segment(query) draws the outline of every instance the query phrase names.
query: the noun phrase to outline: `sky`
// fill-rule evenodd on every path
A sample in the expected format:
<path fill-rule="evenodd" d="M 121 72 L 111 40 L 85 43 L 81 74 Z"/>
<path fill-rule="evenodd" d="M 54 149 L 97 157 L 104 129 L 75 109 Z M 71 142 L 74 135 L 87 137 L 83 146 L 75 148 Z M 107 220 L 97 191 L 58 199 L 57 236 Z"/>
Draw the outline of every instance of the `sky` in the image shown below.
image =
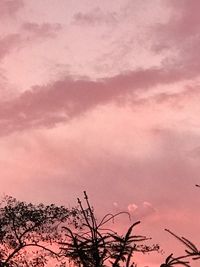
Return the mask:
<path fill-rule="evenodd" d="M 8 194 L 25 201 L 74 205 L 77 197 L 81 197 L 85 189 L 99 216 L 107 212 L 129 211 L 133 221 L 142 220 L 137 232 L 153 237 L 152 242 L 159 243 L 166 254 L 139 258 L 139 267 L 149 266 L 156 267 L 162 258 L 182 247 L 163 230 L 167 228 L 200 244 L 197 234 L 200 220 L 198 209 L 200 202 L 200 191 L 194 185 L 200 183 L 200 74 L 199 56 L 200 52 L 200 2 L 196 0 L 75 0 L 0 0 L 0 160 L 1 194 Z"/>

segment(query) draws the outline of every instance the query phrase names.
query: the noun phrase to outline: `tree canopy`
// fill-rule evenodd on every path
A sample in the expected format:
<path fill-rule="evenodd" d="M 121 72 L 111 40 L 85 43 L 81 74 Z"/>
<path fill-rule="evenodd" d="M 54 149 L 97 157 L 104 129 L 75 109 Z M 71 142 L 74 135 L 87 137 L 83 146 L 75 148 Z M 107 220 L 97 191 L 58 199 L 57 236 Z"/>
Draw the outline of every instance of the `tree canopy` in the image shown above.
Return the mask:
<path fill-rule="evenodd" d="M 73 223 L 77 224 L 78 210 L 74 208 L 70 210 L 62 206 L 57 206 L 54 204 L 48 205 L 40 204 L 36 205 L 19 201 L 12 197 L 6 195 L 0 205 L 0 266 L 12 267 L 17 266 L 25 267 L 32 266 L 43 266 L 47 263 L 49 258 L 60 258 L 60 251 L 58 248 L 57 243 L 62 240 L 62 226 L 68 223 Z"/>

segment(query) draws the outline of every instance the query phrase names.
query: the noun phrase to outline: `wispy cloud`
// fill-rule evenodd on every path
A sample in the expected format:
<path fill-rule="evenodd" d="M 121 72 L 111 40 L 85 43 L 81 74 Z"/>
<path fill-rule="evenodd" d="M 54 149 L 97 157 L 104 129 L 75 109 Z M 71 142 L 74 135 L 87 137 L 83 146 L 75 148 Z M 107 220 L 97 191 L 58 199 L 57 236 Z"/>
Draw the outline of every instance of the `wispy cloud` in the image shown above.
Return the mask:
<path fill-rule="evenodd" d="M 13 51 L 13 50 L 18 48 L 18 44 L 20 44 L 21 40 L 21 38 L 19 34 L 10 34 L 5 36 L 1 38 L 0 39 L 0 60 L 1 60 L 6 56 L 12 51 Z"/>
<path fill-rule="evenodd" d="M 115 12 L 105 12 L 100 9 L 100 8 L 96 8 L 87 13 L 79 12 L 74 14 L 73 17 L 72 23 L 75 24 L 83 26 L 83 25 L 90 26 L 94 26 L 97 24 L 104 24 L 108 25 L 112 24 L 116 24 L 118 20 L 117 15 Z"/>
<path fill-rule="evenodd" d="M 31 22 L 27 22 L 22 24 L 22 30 L 28 34 L 32 35 L 32 37 L 37 38 L 42 38 L 42 39 L 46 37 L 50 37 L 50 38 L 54 37 L 61 28 L 61 25 L 59 24 L 54 24 L 46 23 L 40 24 Z"/>
<path fill-rule="evenodd" d="M 20 9 L 24 6 L 24 1 L 22 0 L 1 0 L 0 3 L 0 14 L 1 18 L 7 16 L 11 16 L 13 15 Z"/>
<path fill-rule="evenodd" d="M 21 94 L 16 98 L 6 102 L 2 102 L 0 108 L 0 113 L 1 133 L 7 133 L 11 131 L 22 130 L 28 128 L 44 126 L 45 127 L 50 127 L 54 126 L 59 122 L 64 122 L 84 114 L 89 111 L 101 105 L 105 105 L 111 102 L 119 103 L 125 101 L 129 98 L 132 103 L 137 103 L 136 93 L 150 89 L 152 86 L 160 84 L 166 84 L 178 80 L 182 77 L 175 73 L 168 72 L 164 70 L 162 71 L 158 69 L 151 69 L 147 70 L 140 70 L 118 75 L 113 77 L 94 81 L 83 79 L 75 80 L 71 78 L 67 78 L 50 84 L 45 86 L 36 86 L 31 90 Z M 174 99 L 179 99 L 189 95 L 193 96 L 193 90 L 189 89 L 178 94 L 171 94 L 161 93 L 156 96 L 156 101 L 163 102 L 170 101 Z"/>
<path fill-rule="evenodd" d="M 199 16 L 198 11 L 200 7 L 200 3 L 197 1 L 188 2 L 190 1 L 165 1 L 171 9 L 172 14 L 168 22 L 166 23 L 156 25 L 154 29 L 155 40 L 153 47 L 156 53 L 165 51 L 169 51 L 170 56 L 165 59 L 163 63 L 167 65 L 169 64 L 173 65 L 175 69 L 179 71 L 183 79 L 192 78 L 199 76 L 200 65 L 197 59 L 199 54 L 200 40 L 199 34 L 200 28 L 200 20 Z"/>

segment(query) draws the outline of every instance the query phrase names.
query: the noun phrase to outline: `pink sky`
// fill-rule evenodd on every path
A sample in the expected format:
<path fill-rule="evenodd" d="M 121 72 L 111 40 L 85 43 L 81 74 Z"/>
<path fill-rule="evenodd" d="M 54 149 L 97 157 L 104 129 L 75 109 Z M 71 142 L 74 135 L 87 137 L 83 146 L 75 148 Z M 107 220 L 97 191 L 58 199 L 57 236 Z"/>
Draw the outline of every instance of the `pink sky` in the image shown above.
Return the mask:
<path fill-rule="evenodd" d="M 138 229 L 141 233 L 149 235 L 166 250 L 166 256 L 178 248 L 178 244 L 162 230 L 168 228 L 197 242 L 200 219 L 198 212 L 200 201 L 200 192 L 194 185 L 200 182 L 200 63 L 199 59 L 200 51 L 200 2 L 196 0 L 142 0 L 58 0 L 0 0 L 0 9 L 0 156 L 1 194 L 8 194 L 23 200 L 37 202 L 50 202 L 74 205 L 77 196 L 82 197 L 82 190 L 87 190 L 91 200 L 101 215 L 108 211 L 129 210 L 134 220 L 141 219 L 142 224 Z M 146 260 L 142 259 L 139 267 L 150 266 L 158 266 L 160 259 L 151 256 Z"/>

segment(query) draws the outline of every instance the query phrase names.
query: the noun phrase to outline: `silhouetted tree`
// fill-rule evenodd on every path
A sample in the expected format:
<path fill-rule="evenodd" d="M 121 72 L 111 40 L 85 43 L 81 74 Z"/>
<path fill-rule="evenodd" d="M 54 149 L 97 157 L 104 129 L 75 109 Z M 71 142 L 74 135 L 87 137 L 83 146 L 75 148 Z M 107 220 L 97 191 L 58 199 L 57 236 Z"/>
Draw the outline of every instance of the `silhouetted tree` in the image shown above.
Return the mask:
<path fill-rule="evenodd" d="M 14 266 L 26 267 L 30 266 L 34 267 L 45 266 L 49 258 L 53 258 L 60 259 L 60 252 L 57 242 L 62 240 L 62 230 L 61 226 L 66 223 L 75 223 L 77 226 L 78 209 L 73 209 L 69 210 L 63 206 L 57 206 L 53 204 L 49 205 L 40 204 L 38 205 L 28 204 L 24 202 L 18 201 L 14 198 L 6 196 L 0 204 L 0 267 L 16 267 Z"/>
<path fill-rule="evenodd" d="M 150 238 L 144 236 L 132 234 L 134 227 L 140 223 L 139 221 L 131 225 L 127 232 L 123 236 L 119 235 L 115 232 L 110 229 L 106 229 L 106 223 L 123 213 L 123 212 L 114 215 L 110 214 L 105 215 L 102 220 L 98 223 L 95 217 L 93 208 L 90 205 L 86 192 L 84 192 L 85 199 L 87 207 L 85 210 L 79 198 L 78 202 L 82 215 L 83 227 L 82 231 L 74 231 L 68 227 L 63 227 L 66 231 L 66 235 L 68 239 L 68 242 L 59 242 L 63 246 L 60 248 L 64 251 L 64 255 L 72 261 L 76 266 L 83 267 L 101 267 L 105 266 L 120 267 L 132 267 L 136 266 L 132 261 L 132 257 L 134 252 L 140 252 L 144 253 L 152 251 L 158 251 L 160 246 L 156 245 L 149 246 L 142 243 Z"/>

